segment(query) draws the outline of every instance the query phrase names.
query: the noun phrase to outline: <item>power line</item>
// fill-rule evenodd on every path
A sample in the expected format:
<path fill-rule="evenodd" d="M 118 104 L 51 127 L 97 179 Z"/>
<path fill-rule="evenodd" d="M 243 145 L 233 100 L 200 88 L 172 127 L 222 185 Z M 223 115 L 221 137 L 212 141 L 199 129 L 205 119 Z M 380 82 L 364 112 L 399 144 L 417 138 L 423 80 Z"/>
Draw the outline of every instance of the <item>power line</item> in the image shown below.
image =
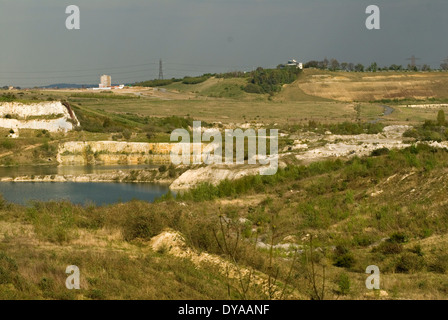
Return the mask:
<path fill-rule="evenodd" d="M 163 70 L 162 59 L 160 59 L 159 62 L 159 80 L 163 80 L 164 76 L 163 78 Z"/>
<path fill-rule="evenodd" d="M 411 58 L 407 58 L 406 60 L 410 60 L 411 62 L 411 66 L 414 67 L 416 66 L 416 60 L 421 60 L 420 58 L 416 58 L 413 54 Z"/>
<path fill-rule="evenodd" d="M 189 64 L 173 62 L 169 62 L 169 64 L 189 66 L 206 67 L 214 68 L 214 67 L 219 68 L 238 69 L 251 68 L 254 66 L 238 66 L 220 65 L 212 65 L 194 64 Z"/>
<path fill-rule="evenodd" d="M 71 78 L 92 77 L 96 77 L 100 74 L 99 73 L 95 73 L 95 74 L 72 75 L 67 76 L 61 75 L 50 76 L 40 77 L 1 77 L 0 75 L 0 79 L 20 80 L 24 80 L 28 79 L 31 80 L 48 79 L 67 78 Z M 154 67 L 150 69 L 144 69 L 131 71 L 119 72 L 115 72 L 111 73 L 112 75 L 127 74 L 132 74 L 140 72 L 154 71 Z"/>
<path fill-rule="evenodd" d="M 157 65 L 157 63 L 145 63 L 147 64 L 132 65 L 128 66 L 108 67 L 94 68 L 84 69 L 68 70 L 64 70 L 44 71 L 5 71 L 3 70 L 0 72 L 5 73 L 18 73 L 22 74 L 39 73 L 59 73 L 70 72 L 70 73 L 74 72 L 99 70 L 103 70 L 108 69 L 106 70 L 115 69 L 131 68 L 152 65 Z"/>

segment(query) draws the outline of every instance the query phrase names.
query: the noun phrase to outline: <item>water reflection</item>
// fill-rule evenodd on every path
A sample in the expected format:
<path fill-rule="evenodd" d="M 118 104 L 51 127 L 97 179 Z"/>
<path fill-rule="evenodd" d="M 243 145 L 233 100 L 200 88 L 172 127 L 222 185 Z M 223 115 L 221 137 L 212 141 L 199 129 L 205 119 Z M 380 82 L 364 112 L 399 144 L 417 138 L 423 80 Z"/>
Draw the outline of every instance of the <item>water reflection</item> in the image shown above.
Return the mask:
<path fill-rule="evenodd" d="M 157 198 L 167 193 L 169 189 L 167 185 L 163 185 L 151 183 L 84 183 L 64 182 L 60 183 L 54 182 L 0 182 L 0 192 L 7 201 L 20 204 L 27 204 L 32 200 L 48 201 L 53 200 L 67 200 L 77 204 L 83 204 L 94 203 L 98 205 L 111 204 L 119 202 L 127 202 L 136 199 L 152 202 Z"/>

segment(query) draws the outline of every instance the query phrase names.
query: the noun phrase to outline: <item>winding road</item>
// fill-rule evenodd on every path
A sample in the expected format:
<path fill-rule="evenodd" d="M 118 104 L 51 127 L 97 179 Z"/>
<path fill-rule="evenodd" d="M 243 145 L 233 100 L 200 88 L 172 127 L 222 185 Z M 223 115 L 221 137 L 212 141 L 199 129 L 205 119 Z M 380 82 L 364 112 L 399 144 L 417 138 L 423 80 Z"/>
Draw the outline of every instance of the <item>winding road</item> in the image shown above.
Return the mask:
<path fill-rule="evenodd" d="M 382 108 L 383 106 L 384 111 L 382 116 L 381 117 L 374 120 L 368 122 L 374 124 L 380 122 L 383 118 L 383 117 L 387 116 L 391 114 L 395 111 L 395 109 L 389 106 L 385 105 L 381 105 Z"/>

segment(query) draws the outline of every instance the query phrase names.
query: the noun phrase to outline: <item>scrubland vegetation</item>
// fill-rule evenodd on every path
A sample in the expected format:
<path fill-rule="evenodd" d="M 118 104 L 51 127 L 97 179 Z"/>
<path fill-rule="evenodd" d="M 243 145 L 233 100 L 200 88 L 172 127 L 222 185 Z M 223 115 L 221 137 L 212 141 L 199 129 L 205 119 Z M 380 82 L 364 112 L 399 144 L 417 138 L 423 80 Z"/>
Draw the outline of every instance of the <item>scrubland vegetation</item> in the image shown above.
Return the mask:
<path fill-rule="evenodd" d="M 447 123 L 445 118 L 445 114 L 443 110 L 439 110 L 437 117 L 437 120 L 427 120 L 421 125 L 413 128 L 404 133 L 404 137 L 414 138 L 419 141 L 434 141 L 439 142 L 448 140 L 448 130 L 446 127 Z"/>
<path fill-rule="evenodd" d="M 347 161 L 335 160 L 315 163 L 308 166 L 292 165 L 280 170 L 276 175 L 248 177 L 233 182 L 225 181 L 216 186 L 205 184 L 177 196 L 167 195 L 153 204 L 136 201 L 104 207 L 73 205 L 65 202 L 33 203 L 26 208 L 1 201 L 0 221 L 3 237 L 1 247 L 0 280 L 1 298 L 22 298 L 31 297 L 64 299 L 151 298 L 157 299 L 188 298 L 273 298 L 268 293 L 255 289 L 255 284 L 249 279 L 243 291 L 238 281 L 230 281 L 212 265 L 196 267 L 187 260 L 176 258 L 165 252 L 152 252 L 147 241 L 167 228 L 177 230 L 185 236 L 188 245 L 198 252 L 207 252 L 232 259 L 239 266 L 265 275 L 277 289 L 286 288 L 283 298 L 324 299 L 366 298 L 364 269 L 369 265 L 379 265 L 382 277 L 382 289 L 389 293 L 389 298 L 440 298 L 448 295 L 448 258 L 446 254 L 448 219 L 443 199 L 448 186 L 446 182 L 448 158 L 448 151 L 418 145 L 401 151 L 385 150 L 369 157 Z M 82 271 L 83 287 L 79 292 L 67 291 L 64 286 L 64 268 L 71 264 L 77 264 Z M 316 292 L 312 290 L 311 281 L 324 281 L 324 290 Z M 312 245 L 315 275 L 310 274 L 310 251 Z M 234 245 L 231 253 L 222 248 L 223 239 Z M 291 243 L 289 248 L 276 248 L 280 243 Z M 254 250 L 256 244 L 261 242 L 267 245 Z M 325 280 L 321 278 L 324 268 L 326 273 Z M 381 190 L 379 196 L 370 195 Z"/>
<path fill-rule="evenodd" d="M 378 134 L 388 124 L 418 124 L 404 135 L 416 145 L 402 150 L 379 148 L 364 158 L 334 159 L 302 165 L 293 157 L 273 176 L 251 176 L 214 185 L 205 183 L 179 194 L 168 194 L 153 203 L 135 201 L 100 207 L 93 205 L 80 206 L 65 202 L 31 203 L 27 206 L 19 206 L 0 199 L 0 299 L 362 299 L 380 299 L 380 292 L 370 292 L 365 288 L 366 266 L 377 265 L 381 272 L 381 290 L 387 291 L 387 299 L 445 299 L 448 295 L 448 210 L 445 197 L 448 190 L 448 151 L 416 143 L 420 141 L 445 141 L 447 136 L 445 116 L 437 110 L 410 109 L 400 105 L 417 100 L 404 96 L 371 98 L 390 80 L 378 79 L 378 86 L 357 100 L 360 84 L 377 80 L 361 81 L 374 75 L 359 72 L 346 74 L 307 70 L 300 74 L 296 69 L 279 69 L 269 70 L 259 69 L 251 73 L 233 72 L 226 74 L 170 80 L 155 80 L 140 85 L 155 87 L 162 86 L 179 96 L 166 100 L 130 94 L 45 91 L 36 90 L 3 94 L 0 101 L 41 101 L 64 100 L 70 103 L 81 124 L 77 130 L 66 134 L 21 130 L 19 139 L 7 139 L 9 129 L 0 131 L 1 165 L 41 164 L 55 158 L 58 143 L 67 141 L 112 140 L 151 142 L 167 141 L 171 130 L 190 127 L 193 120 L 201 120 L 203 127 L 218 121 L 222 127 L 228 124 L 262 124 L 267 127 L 275 127 L 291 136 L 306 132 L 324 134 L 328 131 L 337 135 Z M 221 258 L 245 273 L 232 278 L 215 263 L 198 264 L 171 254 L 169 245 L 153 251 L 149 241 L 166 230 L 175 230 L 184 236 L 187 246 L 197 253 L 207 253 Z M 336 80 L 328 84 L 320 80 L 324 76 L 334 77 L 342 75 L 347 78 L 343 85 L 357 94 L 341 102 L 313 93 L 309 88 L 338 85 Z M 81 291 L 65 289 L 65 267 L 76 264 L 81 270 Z M 382 117 L 380 104 L 394 103 L 395 113 Z M 424 101 L 431 102 L 445 101 L 445 91 L 433 87 L 436 96 Z M 172 166 L 160 166 L 159 173 L 177 175 Z M 291 144 L 294 138 L 280 138 L 280 149 Z M 371 122 L 381 116 L 382 122 Z M 404 77 L 413 78 L 408 71 Z"/>

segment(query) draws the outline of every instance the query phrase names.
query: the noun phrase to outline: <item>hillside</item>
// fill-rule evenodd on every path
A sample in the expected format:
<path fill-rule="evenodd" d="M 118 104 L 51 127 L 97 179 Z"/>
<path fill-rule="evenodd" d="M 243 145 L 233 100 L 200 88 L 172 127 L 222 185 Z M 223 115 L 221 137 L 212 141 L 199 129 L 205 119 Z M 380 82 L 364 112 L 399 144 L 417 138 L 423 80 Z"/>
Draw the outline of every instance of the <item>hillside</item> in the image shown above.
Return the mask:
<path fill-rule="evenodd" d="M 305 69 L 298 81 L 291 85 L 287 86 L 282 94 L 287 96 L 292 91 L 301 91 L 305 94 L 322 98 L 340 101 L 360 101 L 365 102 L 379 100 L 410 99 L 448 99 L 448 76 L 446 72 L 378 72 L 374 73 L 366 72 L 361 73 L 351 72 L 333 72 L 310 69 Z"/>
<path fill-rule="evenodd" d="M 329 299 L 442 299 L 448 294 L 448 255 L 446 201 L 448 152 L 421 146 L 345 162 L 338 160 L 315 163 L 307 167 L 293 165 L 279 171 L 277 175 L 265 177 L 247 177 L 233 183 L 224 182 L 216 187 L 202 185 L 176 200 L 169 196 L 157 203 L 151 204 L 137 201 L 105 207 L 75 206 L 68 203 L 34 203 L 29 209 L 0 201 L 0 298 L 89 299 L 222 299 L 235 298 L 264 299 L 275 298 L 318 299 L 309 281 L 310 266 L 305 257 L 313 252 L 317 281 L 322 281 L 322 266 L 326 271 L 324 298 Z M 365 286 L 365 267 L 376 264 L 381 270 L 381 296 L 370 295 Z M 67 291 L 64 286 L 66 265 L 75 264 L 82 270 L 81 290 Z M 241 280 L 247 284 L 246 292 L 241 286 Z M 228 252 L 224 243 L 235 249 Z"/>

